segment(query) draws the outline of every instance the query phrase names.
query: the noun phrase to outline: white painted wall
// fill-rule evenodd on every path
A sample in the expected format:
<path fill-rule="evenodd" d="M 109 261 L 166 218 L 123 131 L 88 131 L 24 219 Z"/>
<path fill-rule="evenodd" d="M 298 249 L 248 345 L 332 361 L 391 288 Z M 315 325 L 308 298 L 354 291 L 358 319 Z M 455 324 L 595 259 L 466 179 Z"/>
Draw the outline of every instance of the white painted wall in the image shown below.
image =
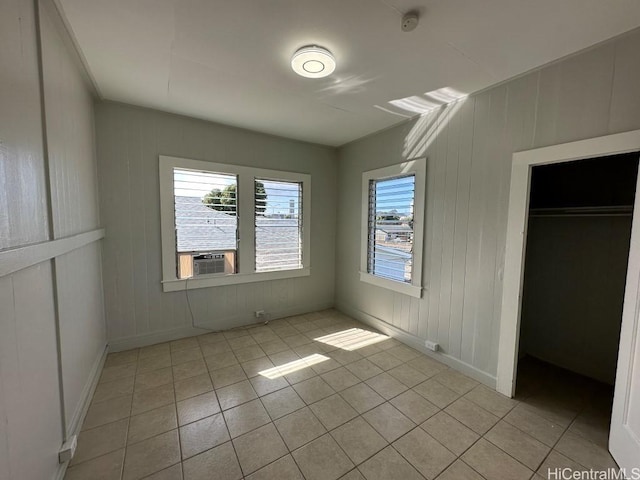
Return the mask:
<path fill-rule="evenodd" d="M 0 478 L 11 480 L 42 480 L 60 475 L 57 453 L 67 434 L 75 433 L 106 345 L 102 295 L 99 243 L 91 243 L 56 257 L 47 253 L 54 242 L 61 247 L 75 243 L 65 237 L 96 229 L 99 224 L 93 126 L 93 98 L 55 10 L 51 1 L 10 0 L 3 3 L 0 19 L 0 61 L 3 66 L 0 76 L 0 245 L 0 265 L 4 274 L 0 278 Z M 31 266 L 15 248 L 42 241 L 35 249 L 35 256 L 46 260 Z M 42 65 L 38 60 L 38 29 L 42 40 Z M 21 263 L 26 267 L 7 269 L 3 267 Z"/>
<path fill-rule="evenodd" d="M 53 275 L 51 262 L 44 262 L 11 275 L 0 278 L 0 375 L 3 397 L 0 403 L 2 424 L 1 434 L 6 444 L 7 451 L 0 455 L 7 460 L 2 465 L 2 477 L 11 480 L 34 480 L 52 478 L 58 467 L 57 451 L 64 440 L 60 401 L 59 376 L 57 353 L 54 297 L 52 287 Z"/>
<path fill-rule="evenodd" d="M 48 2 L 42 2 L 41 26 L 48 162 L 50 170 L 52 221 L 55 239 L 97 229 L 100 225 L 95 147 L 93 97 L 71 45 L 57 14 Z M 94 243 L 55 258 L 59 316 L 60 344 L 64 392 L 66 428 L 69 433 L 75 428 L 80 418 L 83 402 L 92 372 L 105 349 L 106 337 L 102 289 L 101 250 L 99 243 Z"/>
<path fill-rule="evenodd" d="M 163 292 L 161 286 L 161 253 L 158 155 L 306 173 L 311 174 L 311 275 L 307 277 L 189 290 L 189 296 L 197 324 L 219 329 L 255 322 L 254 311 L 264 310 L 273 317 L 316 310 L 333 305 L 334 295 L 336 184 L 336 155 L 334 149 L 280 138 L 142 108 L 106 102 L 96 105 L 96 116 L 101 214 L 107 232 L 103 250 L 105 304 L 110 348 L 121 349 L 194 334 L 185 292 Z"/>
<path fill-rule="evenodd" d="M 470 97 L 464 101 L 416 120 L 346 145 L 339 150 L 336 297 L 338 308 L 364 319 L 373 317 L 406 333 L 417 343 L 426 339 L 440 343 L 444 359 L 491 385 L 495 385 L 508 199 L 512 152 L 640 128 L 640 58 L 637 54 L 640 44 L 640 31 L 636 30 L 597 47 Z M 421 299 L 412 298 L 360 282 L 358 274 L 360 215 L 360 186 L 362 171 L 393 164 L 422 154 L 428 157 L 425 244 L 422 254 L 426 290 Z"/>
<path fill-rule="evenodd" d="M 42 241 L 48 239 L 48 225 L 45 168 L 41 122 L 41 102 L 39 88 L 39 75 L 36 38 L 36 21 L 32 2 L 24 0 L 8 0 L 2 2 L 2 14 L 0 18 L 0 29 L 2 36 L 0 43 L 0 61 L 3 66 L 0 78 L 0 133 L 2 142 L 0 146 L 0 249 Z"/>
<path fill-rule="evenodd" d="M 529 219 L 521 323 L 520 351 L 565 368 L 613 385 L 615 375 L 631 229 L 631 217 L 562 217 L 534 217 Z"/>
<path fill-rule="evenodd" d="M 93 97 L 86 79 L 82 73 L 69 39 L 64 34 L 64 28 L 53 7 L 45 8 L 50 2 L 42 2 L 41 28 L 42 44 L 44 91 L 47 135 L 47 150 L 51 181 L 51 199 L 53 215 L 53 230 L 56 238 L 67 236 L 97 228 L 99 224 L 99 208 L 97 192 L 97 167 L 95 157 Z"/>

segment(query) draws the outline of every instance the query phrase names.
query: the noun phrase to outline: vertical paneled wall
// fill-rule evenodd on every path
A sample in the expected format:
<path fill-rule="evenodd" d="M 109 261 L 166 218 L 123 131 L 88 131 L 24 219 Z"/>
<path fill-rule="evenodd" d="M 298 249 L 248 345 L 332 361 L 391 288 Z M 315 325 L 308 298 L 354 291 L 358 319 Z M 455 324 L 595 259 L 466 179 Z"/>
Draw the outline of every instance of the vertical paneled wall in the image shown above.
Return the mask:
<path fill-rule="evenodd" d="M 2 14 L 0 18 L 0 62 L 3 67 L 0 79 L 0 156 L 0 249 L 42 241 L 48 238 L 49 230 L 47 210 L 45 166 L 41 125 L 41 100 L 39 90 L 39 75 L 36 36 L 36 19 L 32 1 L 8 0 L 2 2 Z"/>
<path fill-rule="evenodd" d="M 444 355 L 491 384 L 496 374 L 509 184 L 513 152 L 636 129 L 640 129 L 640 31 L 634 31 L 594 48 L 488 90 L 408 123 L 339 148 L 336 300 L 339 308 L 355 315 L 372 316 L 420 339 L 438 342 Z M 423 298 L 416 299 L 360 282 L 358 277 L 360 238 L 360 189 L 362 172 L 419 156 L 427 156 L 427 196 L 424 250 L 415 257 L 423 261 Z"/>
<path fill-rule="evenodd" d="M 42 2 L 40 20 L 43 64 L 42 68 L 51 198 L 52 224 L 54 238 L 66 237 L 100 228 L 98 205 L 97 164 L 95 156 L 93 97 L 89 90 L 57 13 L 49 2 Z M 99 243 L 92 243 L 54 259 L 59 317 L 60 354 L 63 386 L 65 419 L 67 431 L 75 427 L 81 414 L 81 407 L 92 372 L 104 350 L 106 341 L 101 274 L 101 251 Z"/>
<path fill-rule="evenodd" d="M 0 455 L 1 475 L 11 480 L 49 478 L 57 467 L 56 450 L 63 441 L 56 342 L 52 263 L 45 263 L 0 278 L 0 438 Z M 37 44 L 37 19 L 33 1 L 11 0 L 3 3 L 3 13 L 0 17 L 0 29 L 2 36 L 0 43 L 0 60 L 3 66 L 0 76 L 0 148 L 0 248 L 4 249 L 47 240 L 50 236 L 47 207 L 46 165 L 44 156 Z"/>
<path fill-rule="evenodd" d="M 99 223 L 97 188 L 97 163 L 86 159 L 95 159 L 93 96 L 87 88 L 87 82 L 78 70 L 76 59 L 71 55 L 73 47 L 67 37 L 63 36 L 64 31 L 56 12 L 44 7 L 49 2 L 44 2 L 40 19 L 42 43 L 43 71 L 47 140 L 47 152 L 49 164 L 51 186 L 52 222 L 55 238 L 64 237 L 97 228 Z"/>
<path fill-rule="evenodd" d="M 265 135 L 156 111 L 103 101 L 96 108 L 96 119 L 100 189 L 101 215 L 107 232 L 103 252 L 105 305 L 110 345 L 117 349 L 174 338 L 194 333 L 186 292 L 162 292 L 159 190 L 159 155 L 168 155 L 192 159 L 306 173 L 311 174 L 311 275 L 307 277 L 188 290 L 194 324 L 216 329 L 242 325 L 255 321 L 254 312 L 263 309 L 271 318 L 333 306 L 336 193 L 336 155 L 334 149 Z"/>
<path fill-rule="evenodd" d="M 0 61 L 3 66 L 0 76 L 0 246 L 0 320 L 0 478 L 11 480 L 39 480 L 53 478 L 62 472 L 57 453 L 68 434 L 75 434 L 106 344 L 102 299 L 100 245 L 93 242 L 59 256 L 48 255 L 52 244 L 67 246 L 67 237 L 96 229 L 99 225 L 93 126 L 93 99 L 52 1 L 9 0 L 3 3 L 0 18 Z M 12 268 L 21 248 L 35 243 L 31 254 L 48 260 L 21 268 Z M 39 37 L 42 62 L 38 57 Z"/>
<path fill-rule="evenodd" d="M 54 299 L 52 265 L 50 261 L 27 268 L 9 276 L 0 277 L 0 381 L 3 395 L 0 401 L 1 435 L 6 443 L 6 451 L 0 453 L 3 479 L 14 480 L 32 480 L 52 478 L 58 467 L 57 453 L 64 440 L 63 423 L 60 401 L 59 376 L 56 337 L 56 319 Z"/>

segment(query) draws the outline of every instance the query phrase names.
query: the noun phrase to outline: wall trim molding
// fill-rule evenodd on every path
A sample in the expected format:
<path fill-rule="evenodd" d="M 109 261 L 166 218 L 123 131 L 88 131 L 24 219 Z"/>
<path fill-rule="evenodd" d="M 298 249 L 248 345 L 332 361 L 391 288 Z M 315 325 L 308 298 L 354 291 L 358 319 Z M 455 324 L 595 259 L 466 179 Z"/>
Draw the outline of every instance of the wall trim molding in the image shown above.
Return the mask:
<path fill-rule="evenodd" d="M 89 377 L 82 391 L 80 401 L 76 408 L 76 409 L 66 428 L 67 438 L 79 432 L 89 407 L 99 380 L 107 356 L 108 350 L 106 343 L 100 355 L 97 356 L 91 369 Z"/>
<path fill-rule="evenodd" d="M 153 332 L 110 340 L 108 342 L 109 352 L 117 352 L 166 342 L 188 337 L 235 328 L 256 326 L 262 324 L 253 317 L 246 315 L 238 315 L 219 319 L 215 319 L 215 323 L 200 323 L 193 326 L 189 325 L 172 329 Z M 325 302 L 308 306 L 296 306 L 275 311 L 267 312 L 269 321 L 287 317 L 297 315 L 333 308 L 334 302 Z"/>
<path fill-rule="evenodd" d="M 100 99 L 104 98 L 93 75 L 88 66 L 88 62 L 81 49 L 76 36 L 70 24 L 62 4 L 61 0 L 41 0 L 40 4 L 50 9 L 51 17 L 56 24 L 59 33 L 62 37 L 62 40 L 77 64 L 79 70 L 88 87 L 92 92 L 94 96 Z"/>
<path fill-rule="evenodd" d="M 97 356 L 91 370 L 89 378 L 84 387 L 82 392 L 80 401 L 72 418 L 66 428 L 66 438 L 79 434 L 83 422 L 98 384 L 108 352 L 108 347 L 106 344 L 100 355 Z M 63 480 L 70 462 L 66 462 L 63 464 L 59 464 L 55 476 L 55 480 Z"/>
<path fill-rule="evenodd" d="M 398 328 L 380 319 L 358 309 L 350 306 L 344 303 L 337 303 L 335 308 L 340 311 L 377 329 L 386 334 L 452 368 L 476 380 L 493 389 L 496 389 L 496 377 L 454 357 L 441 352 L 434 352 L 426 348 L 425 344 L 425 340 L 412 334 Z"/>
<path fill-rule="evenodd" d="M 0 251 L 0 277 L 6 276 L 32 266 L 65 254 L 89 244 L 101 240 L 105 235 L 105 229 L 96 229 L 89 231 L 66 237 Z"/>

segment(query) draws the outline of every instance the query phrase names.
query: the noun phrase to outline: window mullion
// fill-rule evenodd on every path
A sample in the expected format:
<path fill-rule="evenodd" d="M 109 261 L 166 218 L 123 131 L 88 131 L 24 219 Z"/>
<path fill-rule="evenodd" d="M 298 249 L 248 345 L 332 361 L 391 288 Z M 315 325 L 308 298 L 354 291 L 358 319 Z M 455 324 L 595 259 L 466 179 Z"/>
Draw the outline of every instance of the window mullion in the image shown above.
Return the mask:
<path fill-rule="evenodd" d="M 249 274 L 255 272 L 255 234 L 254 217 L 255 213 L 254 194 L 254 176 L 247 174 L 240 174 L 238 179 L 239 223 L 238 221 L 239 232 L 239 243 L 238 247 L 239 255 L 239 273 L 244 274 Z"/>

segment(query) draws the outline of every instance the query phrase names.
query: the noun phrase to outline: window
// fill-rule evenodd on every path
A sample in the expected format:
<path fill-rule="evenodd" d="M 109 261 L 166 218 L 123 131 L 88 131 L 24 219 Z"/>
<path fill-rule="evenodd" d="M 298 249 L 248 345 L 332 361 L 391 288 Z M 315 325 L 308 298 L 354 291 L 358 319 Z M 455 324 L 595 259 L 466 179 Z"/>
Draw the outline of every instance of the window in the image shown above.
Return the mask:
<path fill-rule="evenodd" d="M 163 290 L 170 291 L 210 286 L 223 285 L 310 275 L 309 253 L 310 243 L 309 229 L 305 228 L 309 218 L 310 175 L 205 162 L 172 157 L 160 156 L 161 219 L 163 262 Z"/>
<path fill-rule="evenodd" d="M 425 177 L 425 159 L 417 159 L 405 163 L 363 173 L 363 202 L 361 272 L 361 280 L 365 282 L 417 297 L 421 297 L 421 256 L 422 252 L 424 189 Z"/>
<path fill-rule="evenodd" d="M 374 275 L 410 284 L 412 276 L 413 244 L 413 210 L 415 187 L 415 174 L 382 180 L 369 180 L 369 215 L 368 226 L 369 230 L 367 256 L 367 272 Z"/>
<path fill-rule="evenodd" d="M 238 233 L 237 210 L 237 176 L 233 175 L 173 168 L 173 183 L 177 262 L 177 278 L 182 279 L 217 273 L 236 274 L 236 267 Z"/>
<path fill-rule="evenodd" d="M 302 184 L 298 182 L 289 182 L 255 179 L 255 225 L 256 247 L 256 271 L 261 272 L 302 268 L 302 228 L 303 224 L 302 209 Z"/>

